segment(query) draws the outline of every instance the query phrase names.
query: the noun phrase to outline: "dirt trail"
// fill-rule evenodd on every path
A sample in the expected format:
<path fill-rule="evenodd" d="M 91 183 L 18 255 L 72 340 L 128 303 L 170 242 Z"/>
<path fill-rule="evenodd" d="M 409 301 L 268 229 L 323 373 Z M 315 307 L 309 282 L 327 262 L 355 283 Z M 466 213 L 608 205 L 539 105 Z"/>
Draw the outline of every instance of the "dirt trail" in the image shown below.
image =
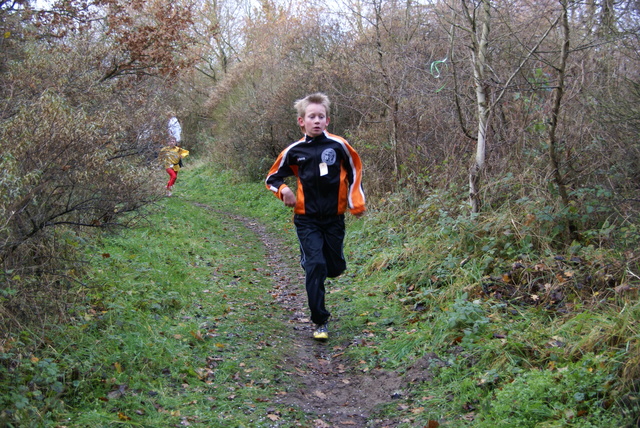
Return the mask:
<path fill-rule="evenodd" d="M 392 371 L 372 370 L 365 373 L 356 369 L 354 363 L 344 356 L 344 351 L 351 343 L 338 343 L 334 337 L 325 343 L 315 341 L 310 337 L 314 326 L 308 319 L 306 296 L 304 290 L 304 274 L 298 263 L 298 253 L 267 232 L 265 226 L 252 219 L 225 213 L 255 233 L 265 246 L 268 266 L 274 279 L 274 286 L 272 294 L 285 310 L 285 321 L 292 327 L 290 332 L 293 352 L 283 363 L 283 369 L 292 376 L 295 387 L 285 395 L 278 398 L 278 402 L 297 407 L 314 418 L 314 428 L 333 427 L 373 427 L 380 428 L 397 426 L 399 421 L 383 420 L 369 420 L 377 405 L 392 402 L 402 395 L 402 391 L 406 386 L 407 374 L 400 376 Z"/>
<path fill-rule="evenodd" d="M 281 243 L 266 233 L 263 226 L 251 222 L 246 226 L 253 230 L 262 240 L 268 251 L 268 263 L 274 274 L 274 295 L 278 301 L 289 314 L 287 321 L 292 328 L 291 332 L 295 354 L 286 358 L 285 365 L 300 387 L 285 396 L 281 401 L 317 415 L 315 427 L 364 427 L 371 413 L 377 405 L 392 401 L 394 395 L 401 388 L 402 380 L 396 373 L 379 370 L 374 370 L 365 374 L 355 369 L 352 362 L 344 356 L 344 350 L 350 343 L 337 343 L 332 339 L 325 343 L 315 341 L 310 337 L 315 325 L 308 320 L 306 296 L 304 292 L 304 275 L 298 264 L 298 254 L 292 255 L 291 249 L 282 247 Z"/>

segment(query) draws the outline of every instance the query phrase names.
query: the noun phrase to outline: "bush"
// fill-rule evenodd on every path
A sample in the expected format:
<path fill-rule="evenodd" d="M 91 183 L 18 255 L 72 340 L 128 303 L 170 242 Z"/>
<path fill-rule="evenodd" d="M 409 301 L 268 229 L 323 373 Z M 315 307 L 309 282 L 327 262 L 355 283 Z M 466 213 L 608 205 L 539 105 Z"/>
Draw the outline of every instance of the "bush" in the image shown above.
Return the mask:
<path fill-rule="evenodd" d="M 101 75 L 89 59 L 100 55 L 104 46 L 79 37 L 73 41 L 74 49 L 68 49 L 63 42 L 53 45 L 25 41 L 19 58 L 8 62 L 3 74 L 3 85 L 9 81 L 12 87 L 3 86 L 0 138 L 3 143 L 0 184 L 0 259 L 4 274 L 0 279 L 0 325 L 4 333 L 27 327 L 44 328 L 49 321 L 57 322 L 66 317 L 68 291 L 77 279 L 82 267 L 76 253 L 88 231 L 97 228 L 121 227 L 141 214 L 141 209 L 157 199 L 159 182 L 150 179 L 155 169 L 155 149 L 150 124 L 158 123 L 145 119 L 157 114 L 158 105 L 152 96 L 143 107 L 134 100 L 144 93 L 144 87 L 124 84 L 126 80 L 99 82 Z"/>

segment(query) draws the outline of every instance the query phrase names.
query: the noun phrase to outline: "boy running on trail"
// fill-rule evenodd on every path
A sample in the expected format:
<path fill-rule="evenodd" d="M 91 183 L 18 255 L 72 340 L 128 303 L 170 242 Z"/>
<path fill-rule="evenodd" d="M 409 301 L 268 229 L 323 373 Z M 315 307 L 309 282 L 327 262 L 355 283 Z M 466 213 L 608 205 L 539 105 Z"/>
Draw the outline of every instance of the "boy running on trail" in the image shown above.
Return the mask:
<path fill-rule="evenodd" d="M 344 138 L 329 133 L 325 130 L 329 123 L 330 100 L 324 93 L 315 93 L 295 102 L 294 106 L 298 115 L 297 121 L 305 135 L 282 151 L 271 168 L 265 182 L 267 187 L 288 207 L 294 207 L 294 222 L 301 249 L 301 264 L 305 271 L 305 283 L 312 322 L 318 325 L 312 336 L 318 340 L 327 340 L 330 314 L 325 305 L 325 279 L 336 277 L 345 271 L 346 265 L 343 253 L 343 244 L 345 233 L 344 213 L 347 209 L 358 218 L 365 213 L 365 198 L 362 186 L 362 164 L 359 156 Z M 296 194 L 285 184 L 284 179 L 290 176 L 297 176 L 297 187 Z"/>

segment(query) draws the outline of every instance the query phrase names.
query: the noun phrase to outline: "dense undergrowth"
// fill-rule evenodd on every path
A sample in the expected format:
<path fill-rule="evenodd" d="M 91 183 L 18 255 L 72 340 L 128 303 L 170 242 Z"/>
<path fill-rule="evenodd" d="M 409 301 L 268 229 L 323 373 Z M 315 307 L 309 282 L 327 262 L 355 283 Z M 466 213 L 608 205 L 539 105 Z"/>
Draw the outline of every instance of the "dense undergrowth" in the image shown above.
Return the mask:
<path fill-rule="evenodd" d="M 637 426 L 640 395 L 640 306 L 638 302 L 638 254 L 595 245 L 596 240 L 634 239 L 628 231 L 591 231 L 594 244 L 576 242 L 559 253 L 551 235 L 542 233 L 548 226 L 533 204 L 502 208 L 489 216 L 470 217 L 455 192 L 417 197 L 407 192 L 371 202 L 368 215 L 359 221 L 349 217 L 345 250 L 350 270 L 330 284 L 329 298 L 336 334 L 352 343 L 345 351 L 363 373 L 379 367 L 402 373 L 418 365 L 424 366 L 423 376 L 413 379 L 391 404 L 377 409 L 397 421 L 397 426 L 560 427 Z M 273 314 L 281 310 L 269 295 L 270 277 L 262 262 L 264 250 L 251 234 L 223 213 L 238 213 L 268 224 L 296 249 L 289 211 L 258 183 L 245 184 L 230 174 L 193 166 L 182 171 L 175 197 L 163 199 L 140 227 L 93 241 L 85 250 L 89 266 L 69 325 L 51 326 L 44 340 L 25 330 L 0 348 L 0 424 L 8 426 L 311 426 L 306 414 L 274 403 L 274 397 L 286 393 L 289 380 L 279 364 L 290 349 L 280 333 L 285 329 Z M 224 214 L 214 216 L 193 202 L 207 205 Z"/>

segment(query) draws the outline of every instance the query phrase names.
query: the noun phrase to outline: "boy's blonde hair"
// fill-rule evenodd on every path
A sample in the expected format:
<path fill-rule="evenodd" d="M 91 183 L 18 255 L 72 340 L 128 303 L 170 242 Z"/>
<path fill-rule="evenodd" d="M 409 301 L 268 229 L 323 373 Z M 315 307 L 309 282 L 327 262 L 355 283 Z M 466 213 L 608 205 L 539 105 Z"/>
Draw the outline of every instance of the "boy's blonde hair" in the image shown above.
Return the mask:
<path fill-rule="evenodd" d="M 327 95 L 321 92 L 317 92 L 306 96 L 305 98 L 297 100 L 294 104 L 294 108 L 295 108 L 299 117 L 304 118 L 307 107 L 311 104 L 319 104 L 325 107 L 326 115 L 328 118 L 330 114 L 330 101 Z"/>

